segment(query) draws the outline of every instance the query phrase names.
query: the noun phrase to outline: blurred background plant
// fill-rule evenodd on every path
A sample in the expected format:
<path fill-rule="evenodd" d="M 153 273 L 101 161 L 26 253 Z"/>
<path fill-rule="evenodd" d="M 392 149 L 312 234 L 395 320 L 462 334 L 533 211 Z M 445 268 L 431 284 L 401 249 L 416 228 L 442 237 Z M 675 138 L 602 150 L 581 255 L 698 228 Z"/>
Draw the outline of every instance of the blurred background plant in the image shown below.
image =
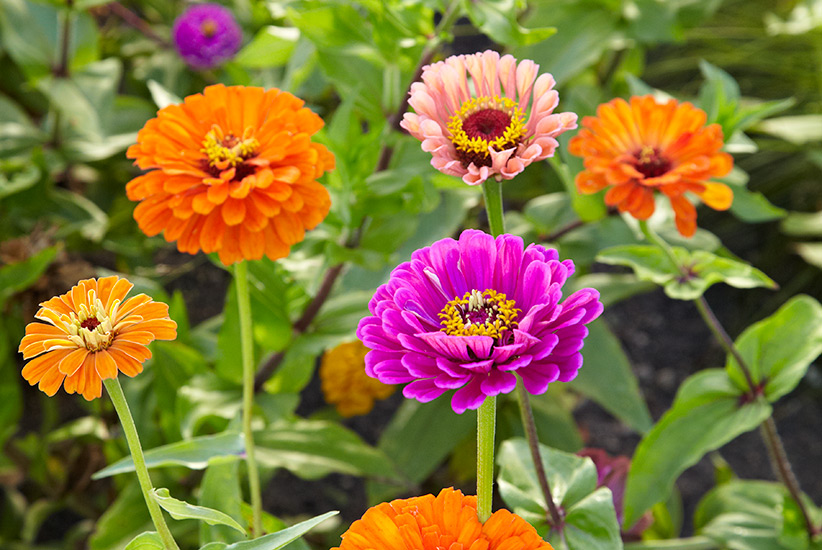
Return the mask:
<path fill-rule="evenodd" d="M 182 255 L 160 238 L 146 239 L 136 226 L 123 186 L 138 173 L 123 154 L 143 124 L 161 108 L 216 82 L 283 88 L 302 98 L 327 122 L 319 137 L 336 155 L 337 169 L 323 179 L 332 194 L 332 213 L 285 261 L 255 261 L 250 267 L 258 376 L 258 458 L 265 469 L 267 529 L 274 530 L 303 516 L 340 508 L 342 519 L 294 546 L 328 548 L 367 504 L 455 484 L 472 494 L 475 448 L 473 415 L 452 415 L 445 398 L 423 405 L 393 395 L 362 417 L 323 403 L 318 370 L 322 353 L 350 340 L 374 290 L 411 251 L 464 228 L 485 225 L 480 192 L 434 170 L 418 142 L 398 130 L 408 88 L 424 64 L 454 53 L 471 53 L 491 47 L 534 61 L 556 78 L 562 110 L 587 115 L 615 96 L 650 93 L 692 101 L 722 126 L 736 169 L 725 179 L 736 195 L 730 214 L 703 210 L 697 235 L 686 242 L 672 230 L 672 214 L 661 202 L 651 224 L 669 243 L 751 263 L 780 285 L 778 290 L 712 288 L 708 294 L 731 335 L 771 314 L 798 292 L 822 296 L 822 6 L 819 0 L 773 2 L 738 0 L 483 0 L 471 2 L 416 1 L 225 0 L 243 34 L 239 52 L 212 66 L 191 67 L 175 48 L 174 22 L 191 4 L 177 0 L 4 0 L 0 10 L 0 322 L 0 544 L 5 548 L 122 548 L 149 524 L 136 483 L 116 461 L 127 454 L 109 403 L 68 398 L 48 399 L 22 381 L 17 345 L 39 302 L 66 291 L 82 277 L 125 272 L 139 289 L 168 304 L 180 330 L 177 341 L 156 343 L 148 370 L 125 386 L 146 449 L 162 448 L 150 454 L 157 486 L 241 520 L 249 515 L 239 483 L 240 374 L 236 295 L 228 273 L 207 257 Z M 586 445 L 628 455 L 671 404 L 676 389 L 685 376 L 724 360 L 692 309 L 667 301 L 651 282 L 594 260 L 607 247 L 638 244 L 642 234 L 604 206 L 601 196 L 579 196 L 572 182 L 583 161 L 567 154 L 568 132 L 558 158 L 531 168 L 504 186 L 507 230 L 532 242 L 549 243 L 577 264 L 577 285 L 601 289 L 607 314 L 591 326 L 583 368 L 574 382 L 532 399 L 542 442 L 556 450 L 574 453 Z M 685 473 L 684 499 L 660 494 L 642 544 L 687 535 L 693 548 L 804 548 L 811 544 L 778 485 L 736 480 L 735 467 L 741 477 L 773 478 L 732 457 L 752 452 L 768 461 L 758 440 L 741 450 L 723 448 L 700 463 L 699 477 Z M 788 449 L 807 453 L 796 474 L 815 502 L 822 502 L 822 479 L 814 473 L 822 453 L 817 437 L 822 421 L 809 419 L 787 429 Z M 527 506 L 503 488 L 517 485 L 510 473 L 522 433 L 514 400 L 501 399 L 499 424 L 501 495 L 509 507 Z M 822 397 L 819 366 L 813 366 L 776 412 L 814 417 Z M 582 480 L 562 503 L 569 511 L 597 487 L 590 460 L 553 458 L 554 475 Z M 231 529 L 185 521 L 174 523 L 175 536 L 189 544 L 239 540 Z M 591 548 L 613 548 L 616 531 L 593 536 Z M 758 525 L 729 543 L 738 526 Z M 217 25 L 197 39 L 220 39 Z"/>

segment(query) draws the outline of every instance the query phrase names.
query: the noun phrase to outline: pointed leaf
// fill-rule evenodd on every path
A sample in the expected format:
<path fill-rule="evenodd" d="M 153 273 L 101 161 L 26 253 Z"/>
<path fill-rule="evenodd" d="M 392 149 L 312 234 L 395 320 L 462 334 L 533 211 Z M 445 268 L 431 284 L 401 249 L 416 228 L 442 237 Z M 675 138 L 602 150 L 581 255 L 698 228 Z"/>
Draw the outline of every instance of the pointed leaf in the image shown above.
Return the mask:
<path fill-rule="evenodd" d="M 163 542 L 160 536 L 157 532 L 151 531 L 153 532 L 146 532 L 139 535 L 133 539 L 125 546 L 125 550 L 166 550 Z"/>
<path fill-rule="evenodd" d="M 680 387 L 673 405 L 649 432 L 645 435 L 635 451 L 626 485 L 624 504 L 624 526 L 631 527 L 648 508 L 668 497 L 679 474 L 700 460 L 704 454 L 721 446 L 762 423 L 771 413 L 771 406 L 762 399 L 744 403 L 741 398 L 743 393 L 723 369 L 707 369 L 688 378 Z"/>
<path fill-rule="evenodd" d="M 338 424 L 324 421 L 300 420 L 275 422 L 270 428 L 254 433 L 257 446 L 257 460 L 263 465 L 274 468 L 284 467 L 304 479 L 316 479 L 333 472 L 338 472 L 356 475 L 368 475 L 389 478 L 395 476 L 392 465 L 383 452 L 365 443 L 357 434 Z"/>
<path fill-rule="evenodd" d="M 822 305 L 810 296 L 798 295 L 781 307 L 776 313 L 746 329 L 736 342 L 736 347 L 749 368 L 755 383 L 765 382 L 764 393 L 769 401 L 773 402 L 793 390 L 806 373 L 809 366 L 822 352 Z M 735 358 L 728 356 L 726 368 L 731 377 L 741 389 L 748 386 Z"/>
<path fill-rule="evenodd" d="M 244 534 L 246 533 L 242 526 L 225 513 L 209 508 L 190 504 L 184 501 L 176 499 L 170 496 L 168 489 L 164 488 L 159 488 L 154 490 L 154 497 L 158 504 L 172 516 L 175 520 L 194 519 L 205 522 L 211 525 L 225 525 L 231 527 Z"/>
<path fill-rule="evenodd" d="M 228 432 L 217 435 L 209 436 L 203 436 L 155 448 L 145 452 L 146 464 L 148 468 L 175 466 L 183 466 L 196 470 L 201 470 L 207 467 L 209 460 L 216 457 L 235 456 L 245 452 L 242 434 L 237 432 Z M 95 473 L 91 478 L 99 479 L 123 473 L 135 471 L 132 457 L 127 457 Z"/>
<path fill-rule="evenodd" d="M 613 265 L 627 265 L 633 269 L 639 279 L 651 281 L 664 287 L 666 294 L 673 299 L 690 300 L 698 298 L 713 284 L 720 282 L 739 288 L 767 287 L 775 288 L 776 284 L 762 272 L 743 262 L 718 256 L 703 250 L 695 250 L 691 252 L 679 247 L 672 248 L 678 264 L 688 271 L 684 275 L 659 247 L 647 245 L 624 245 L 609 248 L 601 252 L 597 257 L 597 261 Z"/>
<path fill-rule="evenodd" d="M 337 511 L 331 511 L 302 522 L 278 532 L 263 536 L 254 540 L 235 543 L 225 547 L 225 550 L 278 550 L 297 539 L 307 532 L 327 519 L 337 514 Z"/>
<path fill-rule="evenodd" d="M 241 461 L 238 457 L 212 459 L 204 474 L 200 487 L 199 504 L 206 507 L 213 508 L 217 507 L 241 524 L 242 516 L 242 493 L 240 485 L 239 466 Z M 242 540 L 236 531 L 224 525 L 212 525 L 205 523 L 200 523 L 200 543 L 213 542 L 233 543 Z"/>

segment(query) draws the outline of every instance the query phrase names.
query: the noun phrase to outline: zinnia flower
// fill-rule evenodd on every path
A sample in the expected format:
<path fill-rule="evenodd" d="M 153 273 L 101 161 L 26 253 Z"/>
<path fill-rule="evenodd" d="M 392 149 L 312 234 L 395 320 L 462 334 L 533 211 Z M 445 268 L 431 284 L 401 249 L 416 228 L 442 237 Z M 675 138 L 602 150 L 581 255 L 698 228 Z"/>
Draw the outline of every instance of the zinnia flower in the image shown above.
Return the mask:
<path fill-rule="evenodd" d="M 324 353 L 321 362 L 319 373 L 322 389 L 326 402 L 335 406 L 340 415 L 344 417 L 349 417 L 366 414 L 372 410 L 376 399 L 385 399 L 395 391 L 395 386 L 385 384 L 366 375 L 364 368 L 365 364 L 365 355 L 369 350 L 358 341 L 343 343 Z"/>
<path fill-rule="evenodd" d="M 527 391 L 533 394 L 545 393 L 550 382 L 572 380 L 582 364 L 581 348 L 588 331 L 584 325 L 598 317 L 603 308 L 597 291 L 589 288 L 578 291 L 561 303 L 563 282 L 575 271 L 571 260 L 559 262 L 557 251 L 532 244 L 525 249 L 521 237 L 502 235 L 496 238 L 477 230 L 465 230 L 457 241 L 446 238 L 413 253 L 411 261 L 401 264 L 392 272 L 388 283 L 379 287 L 369 304 L 370 316 L 360 320 L 357 335 L 370 350 L 366 358 L 366 373 L 385 383 L 406 384 L 403 395 L 424 402 L 430 401 L 451 389 L 457 389 L 452 399 L 452 409 L 458 413 L 478 408 L 486 397 L 513 391 L 520 375 Z"/>
<path fill-rule="evenodd" d="M 567 130 L 576 128 L 577 115 L 573 113 L 552 114 L 558 103 L 558 93 L 552 89 L 556 82 L 550 74 L 537 75 L 539 66 L 529 59 L 518 62 L 510 55 L 500 56 L 496 51 L 486 51 L 478 54 L 453 56 L 424 68 L 421 81 L 411 85 L 409 103 L 416 113 L 405 113 L 401 126 L 422 142 L 422 149 L 433 154 L 431 164 L 443 173 L 460 177 L 469 185 L 478 185 L 493 176 L 503 179 L 512 179 L 530 164 L 552 156 L 558 144 L 555 138 Z"/>
<path fill-rule="evenodd" d="M 242 32 L 235 20 L 230 10 L 218 4 L 207 3 L 191 6 L 175 20 L 172 32 L 175 46 L 183 60 L 191 67 L 197 69 L 209 69 L 219 65 L 233 57 L 239 49 L 242 41 Z"/>
<path fill-rule="evenodd" d="M 484 523 L 480 523 L 477 514 L 476 496 L 465 496 L 458 490 L 446 487 L 436 497 L 430 494 L 406 499 L 398 499 L 372 507 L 342 535 L 342 543 L 331 550 L 553 550 L 552 546 L 541 538 L 534 528 L 522 518 L 504 509 L 498 510 Z"/>
<path fill-rule="evenodd" d="M 731 205 L 734 195 L 729 187 L 721 183 L 706 181 L 712 178 L 727 175 L 732 168 L 732 156 L 720 151 L 724 142 L 721 128 L 717 123 L 705 127 L 706 113 L 689 103 L 679 103 L 673 99 L 659 105 L 652 96 L 631 97 L 630 104 L 620 98 L 599 106 L 596 117 L 585 117 L 582 122 L 583 128 L 569 143 L 569 152 L 584 158 L 585 169 L 576 176 L 576 185 L 580 192 L 590 194 L 611 186 L 605 196 L 606 203 L 643 221 L 654 213 L 654 189 L 658 190 L 669 198 L 674 211 L 676 227 L 683 236 L 690 237 L 696 232 L 696 209 L 685 196 L 686 192 L 694 193 L 707 205 L 717 210 L 727 210 Z"/>
<path fill-rule="evenodd" d="M 252 87 L 215 85 L 207 87 L 203 93 L 187 97 L 183 104 L 166 106 L 138 132 L 137 141 L 126 153 L 140 168 L 151 171 L 130 181 L 126 188 L 129 199 L 140 202 L 133 214 L 143 232 L 150 236 L 163 232 L 167 242 L 176 241 L 179 251 L 194 254 L 200 250 L 218 253 L 221 261 L 228 265 L 243 259 L 258 259 L 265 255 L 273 260 L 287 256 L 290 246 L 304 239 L 304 231 L 315 227 L 324 219 L 330 208 L 329 193 L 315 180 L 334 165 L 334 156 L 322 145 L 314 143 L 309 138 L 323 126 L 323 120 L 303 106 L 303 101 L 286 92 Z"/>
<path fill-rule="evenodd" d="M 142 363 L 152 355 L 147 346 L 152 340 L 173 340 L 176 336 L 176 323 L 168 318 L 168 306 L 141 294 L 123 301 L 133 284 L 114 275 L 104 278 L 82 280 L 67 293 L 42 303 L 35 317 L 47 323 L 34 322 L 27 325 L 19 350 L 28 361 L 21 374 L 32 385 L 39 383 L 39 389 L 52 397 L 63 384 L 68 393 L 80 393 L 87 401 L 101 396 L 102 380 L 116 377 L 119 370 L 131 378 L 142 371 Z"/>

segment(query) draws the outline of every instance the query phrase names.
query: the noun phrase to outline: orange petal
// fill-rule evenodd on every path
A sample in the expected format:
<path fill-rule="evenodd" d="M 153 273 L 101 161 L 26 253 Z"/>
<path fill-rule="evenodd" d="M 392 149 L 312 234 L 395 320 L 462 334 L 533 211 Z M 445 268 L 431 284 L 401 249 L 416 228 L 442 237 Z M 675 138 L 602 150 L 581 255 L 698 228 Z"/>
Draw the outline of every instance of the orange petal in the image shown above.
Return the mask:
<path fill-rule="evenodd" d="M 107 379 L 116 378 L 118 370 L 117 364 L 115 362 L 113 357 L 109 354 L 107 350 L 103 350 L 94 354 L 95 360 L 95 369 L 98 376 L 102 379 Z"/>

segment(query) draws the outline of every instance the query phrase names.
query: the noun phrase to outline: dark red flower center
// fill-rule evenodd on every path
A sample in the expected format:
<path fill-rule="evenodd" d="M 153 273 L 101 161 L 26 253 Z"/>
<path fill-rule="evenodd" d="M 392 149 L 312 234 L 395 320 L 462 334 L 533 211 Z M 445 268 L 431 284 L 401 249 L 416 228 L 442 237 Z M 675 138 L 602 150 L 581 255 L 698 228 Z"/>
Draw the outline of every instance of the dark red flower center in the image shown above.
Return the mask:
<path fill-rule="evenodd" d="M 493 140 L 504 135 L 505 131 L 511 124 L 511 117 L 507 113 L 494 109 L 483 109 L 470 115 L 463 121 L 462 126 L 463 130 L 470 139 L 479 138 L 485 140 Z"/>
<path fill-rule="evenodd" d="M 90 330 L 94 330 L 98 326 L 100 325 L 100 321 L 95 317 L 90 317 L 85 320 L 81 322 L 80 327 Z"/>
<path fill-rule="evenodd" d="M 646 146 L 634 154 L 636 160 L 634 164 L 635 169 L 641 173 L 647 178 L 651 178 L 658 177 L 668 172 L 671 167 L 671 162 L 660 153 L 658 149 Z"/>

